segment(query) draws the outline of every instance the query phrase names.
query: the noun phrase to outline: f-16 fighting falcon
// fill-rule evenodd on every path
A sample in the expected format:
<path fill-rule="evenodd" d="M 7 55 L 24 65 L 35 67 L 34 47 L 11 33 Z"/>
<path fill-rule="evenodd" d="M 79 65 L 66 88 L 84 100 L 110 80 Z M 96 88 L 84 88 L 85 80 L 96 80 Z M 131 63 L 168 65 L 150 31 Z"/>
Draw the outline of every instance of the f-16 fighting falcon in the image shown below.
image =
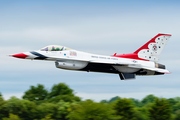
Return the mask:
<path fill-rule="evenodd" d="M 93 54 L 80 51 L 69 48 L 64 46 L 56 45 L 50 45 L 36 51 L 25 52 L 17 54 L 11 55 L 10 56 L 18 58 L 36 60 L 43 60 L 54 61 L 57 68 L 65 69 L 70 70 L 84 71 L 91 72 L 97 72 L 110 73 L 119 74 L 120 79 L 122 80 L 135 79 L 136 75 L 143 75 L 141 76 L 150 75 L 162 75 L 166 73 L 170 73 L 167 69 L 166 71 L 165 65 L 164 65 L 157 63 L 159 59 L 159 56 L 163 49 L 165 45 L 169 39 L 171 35 L 169 34 L 158 34 L 153 38 L 141 47 L 134 52 L 129 54 L 122 54 L 118 55 L 115 53 L 114 55 L 108 56 Z"/>

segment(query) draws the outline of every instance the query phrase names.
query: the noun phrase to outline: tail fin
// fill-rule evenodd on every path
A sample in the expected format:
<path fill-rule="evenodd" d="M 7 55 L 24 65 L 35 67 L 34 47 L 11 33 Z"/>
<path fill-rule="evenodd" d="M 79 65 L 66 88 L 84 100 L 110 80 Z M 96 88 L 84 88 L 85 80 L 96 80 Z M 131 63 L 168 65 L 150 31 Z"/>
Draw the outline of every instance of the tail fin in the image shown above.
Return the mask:
<path fill-rule="evenodd" d="M 169 34 L 159 34 L 157 35 L 141 47 L 137 50 L 134 53 L 138 55 L 139 58 L 144 59 L 151 61 L 153 61 L 157 62 L 159 60 L 159 56 L 163 49 L 165 45 L 169 39 L 171 35 Z"/>

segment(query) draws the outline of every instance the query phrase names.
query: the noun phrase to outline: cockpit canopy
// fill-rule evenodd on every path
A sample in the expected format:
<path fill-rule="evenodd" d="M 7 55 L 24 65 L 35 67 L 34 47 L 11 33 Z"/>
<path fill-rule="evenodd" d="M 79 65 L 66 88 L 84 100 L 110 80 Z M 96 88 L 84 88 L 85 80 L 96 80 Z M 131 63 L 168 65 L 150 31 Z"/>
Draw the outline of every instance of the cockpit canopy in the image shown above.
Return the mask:
<path fill-rule="evenodd" d="M 70 48 L 68 48 L 64 46 L 56 45 L 50 45 L 48 46 L 47 46 L 41 49 L 41 51 L 60 51 L 69 50 L 73 50 Z"/>

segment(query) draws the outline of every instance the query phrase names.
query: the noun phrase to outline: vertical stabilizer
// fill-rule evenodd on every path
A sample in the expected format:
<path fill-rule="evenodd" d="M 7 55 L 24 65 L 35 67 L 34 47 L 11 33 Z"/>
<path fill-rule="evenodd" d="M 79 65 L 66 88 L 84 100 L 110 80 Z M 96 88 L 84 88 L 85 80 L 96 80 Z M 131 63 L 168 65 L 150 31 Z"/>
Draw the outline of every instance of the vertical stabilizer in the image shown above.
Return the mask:
<path fill-rule="evenodd" d="M 157 35 L 148 42 L 141 47 L 137 50 L 134 53 L 138 55 L 139 58 L 144 59 L 151 61 L 153 61 L 157 62 L 159 60 L 159 56 L 163 49 L 169 39 L 171 35 L 169 34 L 159 34 Z"/>

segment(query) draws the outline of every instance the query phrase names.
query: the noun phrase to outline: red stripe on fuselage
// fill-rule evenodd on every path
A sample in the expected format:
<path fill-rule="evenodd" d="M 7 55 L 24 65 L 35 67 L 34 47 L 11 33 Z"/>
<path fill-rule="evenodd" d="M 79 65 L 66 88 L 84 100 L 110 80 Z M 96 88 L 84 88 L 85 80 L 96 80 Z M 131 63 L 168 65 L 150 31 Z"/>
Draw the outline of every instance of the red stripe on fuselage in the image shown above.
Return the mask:
<path fill-rule="evenodd" d="M 129 53 L 131 54 L 127 54 L 115 55 L 116 56 L 112 55 L 111 57 L 118 57 L 122 58 L 135 59 L 139 60 L 150 61 L 148 60 L 137 57 L 139 56 L 135 53 Z"/>

